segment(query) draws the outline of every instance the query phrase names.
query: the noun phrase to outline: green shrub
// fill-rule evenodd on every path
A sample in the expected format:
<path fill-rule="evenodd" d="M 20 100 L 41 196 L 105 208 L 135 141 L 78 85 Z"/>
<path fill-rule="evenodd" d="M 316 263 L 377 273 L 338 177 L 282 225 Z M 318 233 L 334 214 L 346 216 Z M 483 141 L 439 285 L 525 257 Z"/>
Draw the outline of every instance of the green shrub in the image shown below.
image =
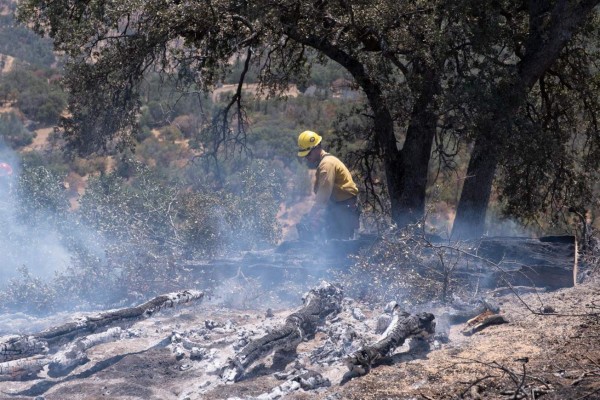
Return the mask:
<path fill-rule="evenodd" d="M 0 136 L 7 145 L 13 149 L 18 149 L 32 143 L 35 134 L 27 130 L 16 114 L 11 112 L 12 113 L 4 113 L 0 114 Z"/>

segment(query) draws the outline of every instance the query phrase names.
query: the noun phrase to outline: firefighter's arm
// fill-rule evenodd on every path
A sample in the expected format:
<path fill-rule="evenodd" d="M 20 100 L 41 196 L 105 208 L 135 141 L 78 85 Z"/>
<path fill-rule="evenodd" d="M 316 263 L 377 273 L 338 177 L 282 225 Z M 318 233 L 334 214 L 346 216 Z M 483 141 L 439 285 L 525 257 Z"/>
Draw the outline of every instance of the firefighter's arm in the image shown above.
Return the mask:
<path fill-rule="evenodd" d="M 320 165 L 316 172 L 317 174 L 317 185 L 315 188 L 315 203 L 310 213 L 311 216 L 317 218 L 322 216 L 332 194 L 335 180 L 335 169 L 330 165 Z"/>

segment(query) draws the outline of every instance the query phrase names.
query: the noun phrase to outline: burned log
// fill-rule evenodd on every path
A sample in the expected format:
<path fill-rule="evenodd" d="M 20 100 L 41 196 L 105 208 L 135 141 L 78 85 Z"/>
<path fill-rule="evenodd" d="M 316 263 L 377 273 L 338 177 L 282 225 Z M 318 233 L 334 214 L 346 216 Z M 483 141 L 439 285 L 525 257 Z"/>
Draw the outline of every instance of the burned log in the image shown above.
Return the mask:
<path fill-rule="evenodd" d="M 362 374 L 368 373 L 375 362 L 380 359 L 389 355 L 398 347 L 404 344 L 405 340 L 411 337 L 422 338 L 426 338 L 435 332 L 435 318 L 433 314 L 427 313 L 421 313 L 414 315 L 401 310 L 397 304 L 393 309 L 392 314 L 392 321 L 379 340 L 372 344 L 364 347 L 355 352 L 345 359 L 346 365 L 351 373 Z"/>
<path fill-rule="evenodd" d="M 85 351 L 97 345 L 115 340 L 121 337 L 122 331 L 120 327 L 114 327 L 109 329 L 105 332 L 80 338 L 69 344 L 52 356 L 46 355 L 36 355 L 31 357 L 0 363 L 0 381 L 15 380 L 22 380 L 36 375 L 48 364 L 48 376 L 55 377 L 65 375 L 77 366 L 89 361 Z"/>
<path fill-rule="evenodd" d="M 252 341 L 238 354 L 227 362 L 226 366 L 221 369 L 221 378 L 228 382 L 234 382 L 240 379 L 251 364 L 275 351 L 290 352 L 295 350 L 298 344 L 315 333 L 317 328 L 329 316 L 337 314 L 341 310 L 342 290 L 324 281 L 320 285 L 310 290 L 303 298 L 304 306 L 298 311 L 293 313 L 287 317 L 283 326 L 256 340 Z"/>
<path fill-rule="evenodd" d="M 465 327 L 461 330 L 462 334 L 466 336 L 470 336 L 488 327 L 489 326 L 503 324 L 509 322 L 503 316 L 491 310 L 485 310 L 485 311 L 473 318 L 466 322 Z"/>
<path fill-rule="evenodd" d="M 0 363 L 0 381 L 6 381 L 23 380 L 34 376 L 44 368 L 51 360 L 47 357 L 43 355 L 37 355 L 31 357 Z"/>
<path fill-rule="evenodd" d="M 120 327 L 113 327 L 104 332 L 90 335 L 77 339 L 55 354 L 49 364 L 48 375 L 54 377 L 65 375 L 75 367 L 88 361 L 86 351 L 91 348 L 100 344 L 114 341 L 120 339 L 123 332 Z"/>
<path fill-rule="evenodd" d="M 442 315 L 442 319 L 446 319 L 451 324 L 457 324 L 465 322 L 472 319 L 490 310 L 494 314 L 499 313 L 500 307 L 490 300 L 482 298 L 473 303 L 462 303 L 456 302 L 452 304 L 453 309 Z"/>
<path fill-rule="evenodd" d="M 0 362 L 6 362 L 49 352 L 55 347 L 81 336 L 106 329 L 115 324 L 124 324 L 149 317 L 160 310 L 193 301 L 203 299 L 204 293 L 197 291 L 182 291 L 158 296 L 138 306 L 103 312 L 85 317 L 74 322 L 67 323 L 57 327 L 53 327 L 32 335 L 12 336 L 0 344 Z"/>
<path fill-rule="evenodd" d="M 512 286 L 526 286 L 545 287 L 551 289 L 574 286 L 573 275 L 577 265 L 577 250 L 574 236 L 549 236 L 537 239 L 520 237 L 493 237 L 482 239 L 477 249 L 477 255 L 502 266 L 503 271 L 494 271 L 488 282 L 494 287 L 496 283 L 508 284 Z"/>

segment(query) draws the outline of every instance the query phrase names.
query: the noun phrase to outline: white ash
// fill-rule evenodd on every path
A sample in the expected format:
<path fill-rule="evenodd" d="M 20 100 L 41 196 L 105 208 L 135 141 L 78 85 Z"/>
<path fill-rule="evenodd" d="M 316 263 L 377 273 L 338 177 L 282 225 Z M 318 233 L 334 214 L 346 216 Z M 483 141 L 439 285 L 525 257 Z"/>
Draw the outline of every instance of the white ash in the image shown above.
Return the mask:
<path fill-rule="evenodd" d="M 309 355 L 309 359 L 313 364 L 326 365 L 330 365 L 338 361 L 348 354 L 357 350 L 362 345 L 362 341 L 358 340 L 359 343 L 354 343 L 358 336 L 352 324 L 340 322 L 332 324 L 326 333 L 326 338 L 323 344 L 315 348 Z"/>
<path fill-rule="evenodd" d="M 198 361 L 202 360 L 206 358 L 208 354 L 208 350 L 204 348 L 198 347 L 192 347 L 190 350 L 190 359 L 193 360 L 198 360 Z"/>
<path fill-rule="evenodd" d="M 244 400 L 273 400 L 282 399 L 292 392 L 300 390 L 305 391 L 312 391 L 323 387 L 327 387 L 331 385 L 330 381 L 319 373 L 315 371 L 303 369 L 294 369 L 291 370 L 284 373 L 278 373 L 278 379 L 285 377 L 287 378 L 283 383 L 275 387 L 269 392 L 253 397 L 245 397 Z M 227 400 L 241 400 L 239 397 L 232 397 Z"/>
<path fill-rule="evenodd" d="M 399 304 L 395 301 L 390 301 L 389 304 L 388 302 L 384 308 L 384 312 L 387 313 L 391 314 L 395 306 Z"/>
<path fill-rule="evenodd" d="M 318 330 L 324 333 L 325 338 L 323 343 L 315 348 L 308 356 L 311 363 L 324 366 L 328 366 L 337 363 L 346 356 L 357 350 L 374 337 L 372 330 L 368 324 L 368 320 L 365 315 L 365 319 L 356 323 L 355 310 L 358 307 L 352 307 L 355 302 L 351 299 L 344 299 L 342 304 L 344 304 L 343 311 L 334 318 Z"/>
<path fill-rule="evenodd" d="M 209 330 L 211 330 L 217 327 L 221 326 L 222 325 L 217 322 L 216 322 L 213 320 L 206 320 L 204 321 L 205 327 Z"/>
<path fill-rule="evenodd" d="M 352 315 L 356 320 L 360 321 L 364 321 L 366 318 L 365 314 L 364 314 L 360 308 L 356 307 L 355 306 L 352 310 Z"/>
<path fill-rule="evenodd" d="M 391 322 L 392 320 L 392 316 L 388 314 L 381 314 L 378 318 L 376 327 L 375 332 L 378 334 L 382 334 L 387 328 Z"/>
<path fill-rule="evenodd" d="M 180 360 L 182 363 L 178 369 L 183 370 L 193 368 L 202 372 L 207 376 L 214 376 L 216 379 L 208 379 L 201 384 L 187 390 L 179 398 L 197 399 L 204 398 L 203 394 L 213 389 L 224 381 L 216 376 L 227 372 L 223 368 L 231 358 L 253 339 L 262 336 L 280 322 L 280 318 L 272 318 L 266 323 L 260 320 L 244 326 L 237 326 L 233 321 L 229 320 L 222 322 L 211 320 L 206 320 L 203 328 L 180 331 L 173 331 L 171 337 L 171 345 L 176 357 L 181 354 L 182 347 L 186 352 Z M 276 392 L 278 393 L 289 388 L 283 387 Z"/>
<path fill-rule="evenodd" d="M 207 324 L 207 328 L 213 333 L 218 334 L 226 334 L 235 332 L 235 325 L 231 320 L 227 320 L 224 324 L 213 324 L 209 326 L 213 326 L 210 329 L 208 325 Z M 206 326 L 206 321 L 205 324 Z"/>
<path fill-rule="evenodd" d="M 342 300 L 342 306 L 344 309 L 348 309 L 352 307 L 353 304 L 355 304 L 355 300 L 349 297 L 344 297 Z"/>
<path fill-rule="evenodd" d="M 172 346 L 172 351 L 175 356 L 176 359 L 179 360 L 183 359 L 185 356 L 185 351 L 183 347 L 180 343 L 176 343 L 176 344 Z"/>
<path fill-rule="evenodd" d="M 306 391 L 313 390 L 323 387 L 327 387 L 331 386 L 331 382 L 326 378 L 319 373 L 315 371 L 311 370 L 305 370 L 298 375 L 292 378 L 291 379 L 300 383 L 301 388 Z"/>
<path fill-rule="evenodd" d="M 249 335 L 246 330 L 238 334 L 238 339 L 232 344 L 234 351 L 238 351 L 245 347 L 250 342 Z"/>

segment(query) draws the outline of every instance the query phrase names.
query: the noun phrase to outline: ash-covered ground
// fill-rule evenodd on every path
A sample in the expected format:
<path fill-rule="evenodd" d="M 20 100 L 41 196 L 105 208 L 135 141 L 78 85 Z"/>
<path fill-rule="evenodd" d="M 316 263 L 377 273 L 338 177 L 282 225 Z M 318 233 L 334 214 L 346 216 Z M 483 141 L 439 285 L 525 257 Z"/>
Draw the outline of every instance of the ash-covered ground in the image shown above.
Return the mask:
<path fill-rule="evenodd" d="M 448 309 L 430 307 L 437 320 L 437 334 L 429 338 L 429 346 L 410 346 L 410 340 L 378 363 L 368 374 L 360 376 L 350 375 L 344 361 L 346 356 L 379 338 L 389 312 L 389 305 L 367 305 L 345 296 L 340 312 L 326 320 L 313 337 L 306 338 L 294 352 L 284 357 L 268 356 L 251 365 L 241 380 L 234 383 L 225 381 L 220 375 L 222 368 L 250 342 L 283 325 L 287 316 L 302 306 L 300 296 L 295 304 L 271 302 L 269 308 L 247 309 L 238 308 L 230 298 L 214 298 L 161 311 L 124 329 L 117 339 L 87 349 L 87 360 L 61 377 L 50 377 L 46 368 L 26 381 L 0 380 L 0 399 L 162 399 L 454 399 L 461 398 L 504 399 L 519 398 L 538 399 L 600 399 L 600 290 L 597 283 L 589 282 L 579 286 L 546 293 L 524 294 L 518 297 L 512 293 L 490 298 L 497 304 L 508 323 L 490 326 L 470 336 L 463 335 L 464 324 L 447 324 L 442 316 Z M 23 315 L 1 316 L 1 335 L 30 333 L 71 320 L 75 315 L 64 314 L 40 320 Z M 538 315 L 539 310 L 552 313 Z"/>

